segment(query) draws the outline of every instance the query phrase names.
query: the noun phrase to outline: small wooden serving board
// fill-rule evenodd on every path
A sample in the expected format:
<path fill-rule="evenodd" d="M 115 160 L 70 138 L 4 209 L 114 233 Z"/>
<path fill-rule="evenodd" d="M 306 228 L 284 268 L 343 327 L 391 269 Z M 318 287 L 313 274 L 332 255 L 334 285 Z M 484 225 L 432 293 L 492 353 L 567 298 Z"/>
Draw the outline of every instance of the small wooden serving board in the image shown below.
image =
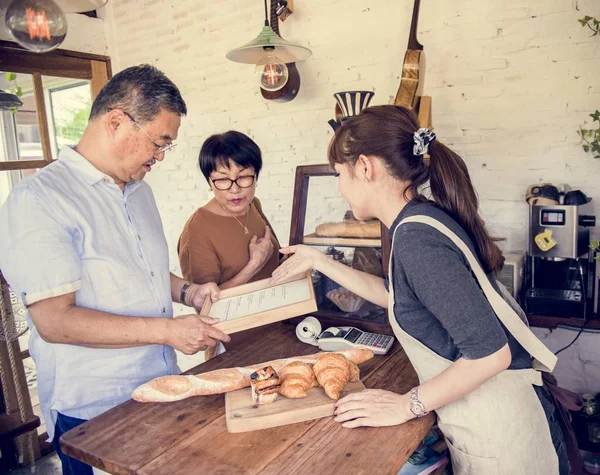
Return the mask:
<path fill-rule="evenodd" d="M 321 387 L 309 389 L 307 398 L 293 399 L 279 395 L 274 403 L 255 406 L 252 400 L 251 388 L 249 387 L 225 393 L 226 424 L 228 432 L 235 433 L 264 429 L 326 417 L 333 415 L 336 401 L 329 398 Z M 351 393 L 363 391 L 365 387 L 361 381 L 348 382 L 341 396 L 341 398 Z"/>

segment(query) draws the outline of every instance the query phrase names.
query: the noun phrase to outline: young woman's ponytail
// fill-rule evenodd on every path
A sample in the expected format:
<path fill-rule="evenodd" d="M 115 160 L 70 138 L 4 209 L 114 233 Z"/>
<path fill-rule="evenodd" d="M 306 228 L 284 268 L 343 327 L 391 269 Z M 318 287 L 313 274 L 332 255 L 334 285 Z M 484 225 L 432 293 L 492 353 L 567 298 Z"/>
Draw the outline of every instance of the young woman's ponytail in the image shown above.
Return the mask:
<path fill-rule="evenodd" d="M 478 255 L 486 272 L 499 273 L 503 265 L 504 259 L 501 252 L 496 243 L 499 239 L 491 237 L 486 230 L 484 222 L 478 211 L 478 198 L 472 184 L 466 164 L 459 156 L 442 143 L 435 140 L 429 145 L 429 174 L 430 190 L 435 202 L 458 222 L 469 235 L 476 247 Z"/>

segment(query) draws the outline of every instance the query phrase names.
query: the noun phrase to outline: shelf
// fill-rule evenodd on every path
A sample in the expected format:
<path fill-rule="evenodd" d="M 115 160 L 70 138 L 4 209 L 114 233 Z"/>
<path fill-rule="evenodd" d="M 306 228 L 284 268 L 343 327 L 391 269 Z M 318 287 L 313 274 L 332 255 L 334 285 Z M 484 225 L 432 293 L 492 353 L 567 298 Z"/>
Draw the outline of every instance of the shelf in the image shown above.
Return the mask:
<path fill-rule="evenodd" d="M 6 439 L 15 437 L 35 429 L 40 425 L 40 418 L 32 415 L 30 420 L 22 422 L 16 417 L 2 412 L 0 415 L 0 439 Z"/>
<path fill-rule="evenodd" d="M 313 233 L 303 236 L 303 244 L 309 245 L 324 246 L 356 247 L 370 247 L 381 248 L 381 238 L 366 238 L 344 237 L 320 237 Z"/>
<path fill-rule="evenodd" d="M 576 327 L 580 327 L 584 325 L 586 321 L 573 318 L 565 318 L 552 316 L 534 315 L 527 315 L 528 320 L 531 327 L 535 327 L 553 329 L 560 325 L 564 325 Z M 600 329 L 600 319 L 595 314 L 586 326 L 586 329 Z"/>

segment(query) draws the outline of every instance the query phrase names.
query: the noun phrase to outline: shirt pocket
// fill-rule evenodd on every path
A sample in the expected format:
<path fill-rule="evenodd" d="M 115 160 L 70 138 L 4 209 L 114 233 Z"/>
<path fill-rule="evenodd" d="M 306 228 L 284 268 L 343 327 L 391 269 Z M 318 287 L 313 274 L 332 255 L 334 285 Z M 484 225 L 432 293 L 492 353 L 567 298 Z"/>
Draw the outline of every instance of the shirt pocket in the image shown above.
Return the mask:
<path fill-rule="evenodd" d="M 454 475 L 499 475 L 498 459 L 494 457 L 483 457 L 469 454 L 457 448 L 446 438 L 446 442 L 450 452 L 453 471 Z"/>

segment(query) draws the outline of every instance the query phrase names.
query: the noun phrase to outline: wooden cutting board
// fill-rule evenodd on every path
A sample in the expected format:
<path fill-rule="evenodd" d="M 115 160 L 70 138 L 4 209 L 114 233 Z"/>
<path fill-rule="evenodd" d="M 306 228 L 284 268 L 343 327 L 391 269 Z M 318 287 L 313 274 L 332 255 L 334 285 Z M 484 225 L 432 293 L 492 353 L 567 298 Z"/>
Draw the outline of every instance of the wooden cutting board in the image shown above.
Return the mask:
<path fill-rule="evenodd" d="M 270 404 L 255 406 L 252 400 L 250 387 L 225 393 L 226 425 L 229 433 L 245 432 L 301 422 L 324 417 L 333 416 L 335 401 L 329 398 L 321 387 L 309 389 L 307 398 L 292 399 L 279 395 L 275 402 Z M 341 398 L 351 393 L 363 391 L 365 387 L 361 381 L 347 383 Z"/>

